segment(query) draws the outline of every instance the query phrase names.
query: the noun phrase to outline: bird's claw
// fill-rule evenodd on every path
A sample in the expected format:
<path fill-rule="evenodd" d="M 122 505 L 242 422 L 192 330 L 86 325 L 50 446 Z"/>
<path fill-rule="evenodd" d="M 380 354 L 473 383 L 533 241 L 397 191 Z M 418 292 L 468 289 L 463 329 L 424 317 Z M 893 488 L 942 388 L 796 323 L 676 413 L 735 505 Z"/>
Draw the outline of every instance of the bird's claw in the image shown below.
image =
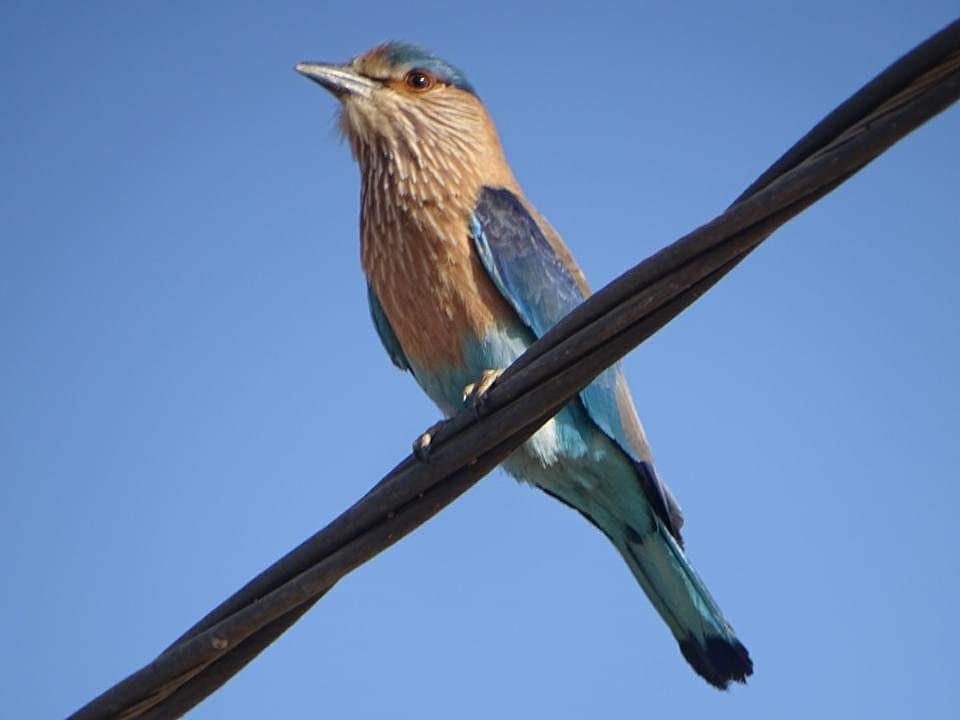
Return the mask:
<path fill-rule="evenodd" d="M 440 421 L 429 427 L 430 428 L 415 439 L 412 445 L 412 449 L 413 453 L 417 459 L 423 462 L 430 462 L 431 443 L 434 437 L 446 421 Z"/>
<path fill-rule="evenodd" d="M 471 406 L 478 417 L 482 414 L 482 410 L 483 404 L 488 393 L 494 384 L 504 372 L 504 368 L 484 370 L 480 377 L 475 383 L 471 383 L 465 386 L 463 390 L 462 399 L 464 404 Z"/>

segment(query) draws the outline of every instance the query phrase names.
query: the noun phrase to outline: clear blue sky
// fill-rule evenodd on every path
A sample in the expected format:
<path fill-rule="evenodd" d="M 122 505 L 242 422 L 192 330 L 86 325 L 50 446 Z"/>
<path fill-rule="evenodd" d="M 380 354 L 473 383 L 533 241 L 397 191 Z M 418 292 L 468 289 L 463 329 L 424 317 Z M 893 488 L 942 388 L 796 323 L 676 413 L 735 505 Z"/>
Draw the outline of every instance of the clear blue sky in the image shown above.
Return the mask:
<path fill-rule="evenodd" d="M 350 504 L 408 451 L 411 440 L 439 416 L 411 380 L 389 365 L 369 321 L 357 255 L 358 174 L 333 127 L 334 100 L 292 71 L 298 59 L 345 59 L 390 37 L 419 41 L 464 68 L 491 109 L 520 183 L 567 239 L 595 287 L 717 213 L 802 133 L 883 67 L 953 18 L 956 2 L 703 3 L 553 4 L 538 9 L 491 1 L 452 8 L 442 3 L 53 3 L 5 1 L 0 12 L 0 551 L 4 640 L 0 661 L 4 715 L 14 718 L 62 717 L 146 661 L 212 606 Z M 615 552 L 579 516 L 497 471 L 431 523 L 349 577 L 285 637 L 197 711 L 195 718 L 949 717 L 956 713 L 960 541 L 957 536 L 959 442 L 960 109 L 954 107 L 785 228 L 707 296 L 624 362 L 662 472 L 686 510 L 688 551 L 752 653 L 757 671 L 749 685 L 720 695 L 693 674 Z"/>

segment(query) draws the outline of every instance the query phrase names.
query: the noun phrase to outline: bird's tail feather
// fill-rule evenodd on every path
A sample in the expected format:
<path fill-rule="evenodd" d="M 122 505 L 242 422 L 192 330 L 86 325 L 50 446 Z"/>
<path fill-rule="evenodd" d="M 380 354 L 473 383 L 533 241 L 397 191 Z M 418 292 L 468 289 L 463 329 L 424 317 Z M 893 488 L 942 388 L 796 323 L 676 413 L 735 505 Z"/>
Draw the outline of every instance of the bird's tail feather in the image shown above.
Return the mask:
<path fill-rule="evenodd" d="M 612 537 L 642 588 L 679 642 L 681 653 L 697 673 L 715 687 L 725 689 L 730 681 L 745 682 L 746 677 L 752 674 L 753 666 L 747 650 L 737 638 L 704 585 L 669 532 L 655 519 L 652 527 L 642 534 L 626 524 L 621 537 Z"/>

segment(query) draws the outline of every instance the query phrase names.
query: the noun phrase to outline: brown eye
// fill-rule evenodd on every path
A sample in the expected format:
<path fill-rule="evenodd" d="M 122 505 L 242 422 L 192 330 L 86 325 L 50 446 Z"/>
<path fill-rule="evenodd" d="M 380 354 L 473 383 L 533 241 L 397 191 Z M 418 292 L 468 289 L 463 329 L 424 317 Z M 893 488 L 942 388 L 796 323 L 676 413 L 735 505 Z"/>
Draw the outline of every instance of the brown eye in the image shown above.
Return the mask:
<path fill-rule="evenodd" d="M 428 73 L 423 70 L 417 69 L 413 69 L 406 74 L 405 79 L 406 85 L 412 89 L 418 91 L 423 91 L 432 87 L 434 83 L 433 79 Z"/>

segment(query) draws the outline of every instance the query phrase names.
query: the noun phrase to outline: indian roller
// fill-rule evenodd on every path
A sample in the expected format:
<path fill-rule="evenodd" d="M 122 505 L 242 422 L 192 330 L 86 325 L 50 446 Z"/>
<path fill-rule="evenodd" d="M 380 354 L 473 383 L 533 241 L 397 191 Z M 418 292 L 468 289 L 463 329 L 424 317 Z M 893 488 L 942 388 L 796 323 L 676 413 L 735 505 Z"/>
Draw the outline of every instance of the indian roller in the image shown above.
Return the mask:
<path fill-rule="evenodd" d="M 295 69 L 332 93 L 340 102 L 340 129 L 358 163 L 361 176 L 360 252 L 373 324 L 392 363 L 412 376 L 447 417 L 480 400 L 501 372 L 533 342 L 590 294 L 585 278 L 558 234 L 523 194 L 505 158 L 496 129 L 476 91 L 461 71 L 423 48 L 391 41 L 342 64 L 303 62 Z M 659 476 L 624 377 L 617 365 L 602 374 L 503 463 L 508 473 L 573 507 L 608 537 L 677 641 L 685 660 L 709 683 L 724 690 L 731 681 L 743 682 L 752 672 L 751 658 L 685 556 L 680 531 L 684 519 L 675 498 Z M 424 434 L 419 447 L 423 451 L 430 437 Z"/>

